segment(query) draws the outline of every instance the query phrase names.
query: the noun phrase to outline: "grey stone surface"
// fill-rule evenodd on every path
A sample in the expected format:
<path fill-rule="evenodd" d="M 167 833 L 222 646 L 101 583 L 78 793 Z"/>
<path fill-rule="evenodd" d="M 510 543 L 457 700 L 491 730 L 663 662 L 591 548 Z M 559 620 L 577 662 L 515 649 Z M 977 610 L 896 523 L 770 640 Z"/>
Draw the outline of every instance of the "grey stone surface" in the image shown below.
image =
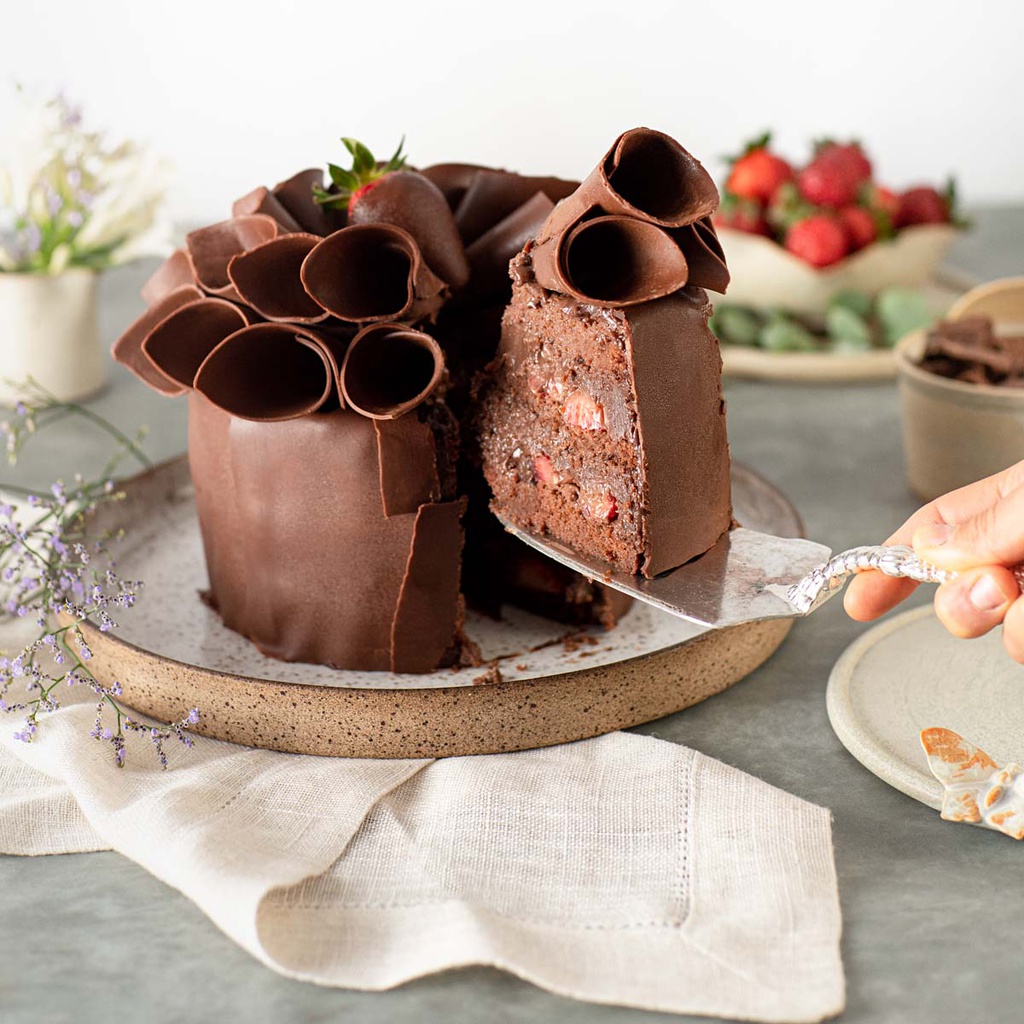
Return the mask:
<path fill-rule="evenodd" d="M 864 627 L 846 619 L 837 601 L 796 626 L 786 645 L 760 670 L 721 696 L 639 730 L 693 747 L 832 810 L 845 928 L 842 947 L 849 988 L 844 1024 L 937 1024 L 981 1020 L 1019 1020 L 1020 925 L 1024 912 L 1020 846 L 1000 835 L 941 822 L 937 814 L 883 784 L 849 756 L 828 727 L 823 693 L 831 665 Z M 684 1019 L 579 1003 L 554 996 L 493 970 L 468 969 L 428 978 L 382 995 L 331 990 L 284 980 L 258 964 L 227 939 L 188 901 L 115 853 L 32 859 L 0 858 L 0 1017 L 7 1024 L 87 1023 L 127 1017 L 152 1022 L 243 1020 L 257 1024 L 354 1020 L 370 1024 L 505 1022 L 621 1024 Z M 730 382 L 727 389 L 734 456 L 756 467 L 790 496 L 805 517 L 809 535 L 837 548 L 881 540 L 916 507 L 904 481 L 897 402 L 894 385 L 816 386 Z M 112 386 L 94 406 L 128 429 L 147 421 L 153 456 L 165 457 L 184 449 L 183 403 L 156 398 L 116 370 Z M 1024 211 L 982 211 L 975 236 L 959 244 L 951 262 L 984 277 L 1018 273 L 1024 256 Z M 97 468 L 104 447 L 78 425 L 41 437 L 18 475 L 22 483 L 46 484 L 56 475 Z M 135 296 L 144 267 L 109 275 L 104 290 L 105 335 L 112 338 L 142 306 Z"/>

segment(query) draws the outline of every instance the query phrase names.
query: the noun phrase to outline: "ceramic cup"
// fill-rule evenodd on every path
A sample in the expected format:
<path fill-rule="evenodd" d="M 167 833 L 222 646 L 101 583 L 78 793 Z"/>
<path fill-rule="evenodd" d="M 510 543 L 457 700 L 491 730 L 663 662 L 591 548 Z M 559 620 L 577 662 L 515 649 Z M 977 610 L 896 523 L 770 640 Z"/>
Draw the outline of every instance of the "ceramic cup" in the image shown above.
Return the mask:
<path fill-rule="evenodd" d="M 19 273 L 0 273 L 0 402 L 9 403 L 17 399 L 19 391 L 8 382 L 18 383 L 30 376 L 60 400 L 73 401 L 97 392 L 106 384 L 108 362 L 100 341 L 97 300 L 98 273 L 84 268 L 73 268 L 58 275 Z"/>
<path fill-rule="evenodd" d="M 1024 389 L 972 384 L 950 379 L 926 371 L 917 366 L 926 345 L 926 332 L 914 332 L 900 341 L 895 348 L 903 424 L 903 436 L 909 485 L 915 494 L 925 501 L 1000 471 L 1024 458 Z M 988 283 L 965 294 L 947 315 L 948 320 L 974 315 L 992 316 L 997 333 L 1014 334 L 1024 331 L 1024 278 Z"/>

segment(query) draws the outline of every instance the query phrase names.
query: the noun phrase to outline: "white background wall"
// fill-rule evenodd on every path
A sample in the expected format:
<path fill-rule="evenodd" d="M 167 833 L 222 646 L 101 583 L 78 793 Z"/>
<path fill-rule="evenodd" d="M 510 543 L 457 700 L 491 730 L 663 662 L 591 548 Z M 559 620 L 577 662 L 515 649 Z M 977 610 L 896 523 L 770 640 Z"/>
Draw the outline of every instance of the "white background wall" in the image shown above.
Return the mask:
<path fill-rule="evenodd" d="M 456 158 L 572 177 L 585 174 L 619 130 L 644 122 L 674 134 L 718 174 L 721 155 L 765 127 L 775 127 L 782 148 L 797 157 L 815 135 L 859 136 L 867 143 L 882 177 L 897 187 L 955 172 L 970 204 L 1024 201 L 1024 4 L 1008 2 L 806 2 L 626 0 L 550 0 L 546 3 L 445 0 L 358 0 L 284 3 L 279 0 L 0 0 L 0 74 L 35 84 L 62 85 L 85 104 L 87 118 L 151 141 L 175 160 L 179 173 L 172 210 L 186 221 L 219 219 L 235 195 L 342 155 L 338 135 L 361 137 L 381 154 L 403 134 L 416 164 Z"/>

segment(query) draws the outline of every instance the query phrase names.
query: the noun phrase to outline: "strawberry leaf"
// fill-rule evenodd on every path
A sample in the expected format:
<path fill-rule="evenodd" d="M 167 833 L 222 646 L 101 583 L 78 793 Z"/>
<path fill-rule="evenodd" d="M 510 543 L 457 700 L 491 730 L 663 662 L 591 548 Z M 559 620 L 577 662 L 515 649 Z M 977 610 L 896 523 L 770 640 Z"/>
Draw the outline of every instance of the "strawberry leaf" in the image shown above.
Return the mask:
<path fill-rule="evenodd" d="M 329 163 L 328 169 L 335 191 L 329 193 L 314 188 L 314 196 L 317 202 L 324 206 L 339 207 L 348 204 L 352 196 L 365 186 L 381 178 L 389 172 L 400 170 L 406 166 L 406 158 L 403 153 L 404 135 L 395 152 L 387 163 L 379 164 L 371 151 L 360 141 L 350 137 L 342 137 L 341 141 L 352 159 L 352 166 L 348 169 Z"/>

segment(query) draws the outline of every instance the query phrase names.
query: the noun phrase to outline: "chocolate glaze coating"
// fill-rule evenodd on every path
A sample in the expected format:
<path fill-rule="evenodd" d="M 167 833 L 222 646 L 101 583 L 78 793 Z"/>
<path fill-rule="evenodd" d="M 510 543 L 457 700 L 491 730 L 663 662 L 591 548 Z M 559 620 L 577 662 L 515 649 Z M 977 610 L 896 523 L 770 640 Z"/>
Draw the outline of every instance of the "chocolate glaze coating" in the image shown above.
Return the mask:
<path fill-rule="evenodd" d="M 425 502 L 412 512 L 385 516 L 379 483 L 377 427 L 373 421 L 343 410 L 275 423 L 251 423 L 229 415 L 194 393 L 189 405 L 189 456 L 210 581 L 209 600 L 228 626 L 249 637 L 265 654 L 288 661 L 309 661 L 350 668 L 420 673 L 461 655 L 459 582 L 462 501 Z M 295 457 L 298 452 L 317 454 L 309 458 Z M 414 460 L 433 454 L 412 452 Z"/>

